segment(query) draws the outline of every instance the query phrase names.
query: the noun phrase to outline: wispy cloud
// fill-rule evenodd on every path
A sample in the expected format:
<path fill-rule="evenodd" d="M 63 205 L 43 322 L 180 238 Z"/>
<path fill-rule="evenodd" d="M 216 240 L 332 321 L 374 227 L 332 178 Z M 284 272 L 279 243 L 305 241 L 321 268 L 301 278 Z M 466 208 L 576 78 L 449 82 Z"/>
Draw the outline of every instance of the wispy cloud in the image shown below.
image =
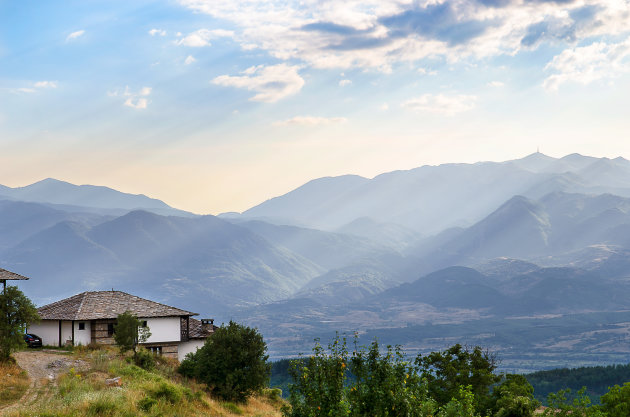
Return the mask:
<path fill-rule="evenodd" d="M 34 87 L 37 88 L 57 88 L 57 81 L 39 81 L 34 83 Z"/>
<path fill-rule="evenodd" d="M 177 45 L 192 47 L 203 47 L 212 45 L 211 44 L 210 40 L 223 37 L 234 37 L 234 32 L 226 30 L 220 29 L 208 30 L 210 29 L 200 29 L 196 31 L 189 34 L 176 42 Z"/>
<path fill-rule="evenodd" d="M 139 90 L 135 92 L 130 89 L 127 85 L 124 90 L 119 89 L 112 91 L 108 91 L 107 95 L 111 97 L 120 97 L 124 98 L 123 104 L 124 106 L 140 110 L 146 109 L 150 102 L 148 99 L 152 91 L 152 87 L 143 87 Z"/>
<path fill-rule="evenodd" d="M 630 71 L 630 64 L 627 59 L 630 55 L 630 37 L 623 42 L 613 43 L 597 42 L 587 46 L 568 49 L 557 55 L 547 65 L 544 69 L 556 72 L 544 80 L 543 87 L 549 91 L 556 91 L 562 83 L 571 82 L 585 85 L 598 80 L 613 78 L 623 73 Z"/>
<path fill-rule="evenodd" d="M 234 87 L 247 89 L 256 93 L 250 100 L 271 103 L 292 95 L 300 91 L 304 84 L 304 80 L 298 73 L 299 67 L 285 64 L 277 64 L 279 65 L 267 66 L 262 65 L 251 67 L 242 72 L 240 76 L 223 75 L 215 78 L 212 82 L 217 85 Z"/>
<path fill-rule="evenodd" d="M 503 82 L 494 80 L 496 81 L 494 81 L 488 82 L 488 86 L 497 88 L 502 87 L 505 85 Z"/>
<path fill-rule="evenodd" d="M 185 66 L 186 65 L 189 65 L 197 61 L 196 60 L 193 55 L 188 55 L 184 61 Z"/>
<path fill-rule="evenodd" d="M 450 116 L 473 109 L 477 99 L 475 96 L 467 95 L 447 95 L 439 94 L 435 95 L 431 94 L 425 94 L 419 97 L 411 99 L 403 103 L 402 106 L 407 109 L 418 112 L 425 112 Z"/>
<path fill-rule="evenodd" d="M 339 86 L 344 87 L 349 85 L 352 84 L 352 81 L 348 79 L 344 79 L 339 81 Z"/>
<path fill-rule="evenodd" d="M 11 91 L 18 93 L 24 93 L 29 94 L 36 93 L 44 89 L 54 89 L 58 87 L 57 81 L 38 81 L 33 83 L 28 87 L 22 87 L 11 89 Z"/>
<path fill-rule="evenodd" d="M 156 28 L 149 30 L 148 33 L 152 36 L 166 36 L 167 32 L 165 30 L 159 29 L 154 29 Z"/>
<path fill-rule="evenodd" d="M 85 30 L 79 30 L 69 34 L 66 38 L 66 42 L 76 39 L 84 35 L 85 34 Z"/>
<path fill-rule="evenodd" d="M 274 126 L 282 127 L 287 126 L 316 126 L 336 124 L 345 123 L 348 119 L 341 117 L 336 117 L 328 118 L 324 117 L 304 116 L 296 116 L 286 120 L 273 123 Z"/>

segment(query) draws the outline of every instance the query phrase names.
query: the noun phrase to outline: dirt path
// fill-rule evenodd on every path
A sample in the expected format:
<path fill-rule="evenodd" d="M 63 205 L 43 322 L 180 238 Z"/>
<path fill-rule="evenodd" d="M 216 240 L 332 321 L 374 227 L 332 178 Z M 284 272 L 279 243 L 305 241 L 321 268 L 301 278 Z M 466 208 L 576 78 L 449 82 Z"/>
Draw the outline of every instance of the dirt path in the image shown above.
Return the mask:
<path fill-rule="evenodd" d="M 69 356 L 61 353 L 56 353 L 44 351 L 24 351 L 13 354 L 19 367 L 26 371 L 30 379 L 30 386 L 22 398 L 15 403 L 3 409 L 0 409 L 0 416 L 20 407 L 27 406 L 33 403 L 51 396 L 56 385 L 58 376 L 66 372 L 72 367 L 79 369 L 85 367 L 85 362 L 74 360 Z"/>

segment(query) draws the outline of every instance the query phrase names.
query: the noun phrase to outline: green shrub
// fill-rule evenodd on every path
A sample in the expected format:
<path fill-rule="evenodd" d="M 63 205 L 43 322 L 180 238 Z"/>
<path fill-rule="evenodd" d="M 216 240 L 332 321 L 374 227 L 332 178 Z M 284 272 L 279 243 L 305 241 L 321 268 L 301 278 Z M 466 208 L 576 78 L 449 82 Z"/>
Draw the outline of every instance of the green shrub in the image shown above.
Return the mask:
<path fill-rule="evenodd" d="M 157 400 L 153 398 L 149 397 L 145 397 L 138 402 L 138 408 L 139 408 L 144 411 L 147 412 L 157 403 Z"/>
<path fill-rule="evenodd" d="M 626 383 L 622 386 L 616 385 L 609 389 L 609 392 L 605 394 L 601 397 L 602 409 L 607 413 L 609 417 L 622 417 L 630 415 L 630 383 Z"/>
<path fill-rule="evenodd" d="M 354 349 L 350 363 L 350 371 L 356 378 L 354 383 L 348 391 L 348 399 L 350 403 L 350 415 L 356 417 L 367 417 L 375 415 L 387 416 L 391 414 L 412 417 L 418 417 L 428 415 L 432 415 L 435 408 L 434 402 L 428 400 L 426 384 L 421 380 L 415 367 L 405 359 L 400 347 L 393 348 L 389 345 L 385 353 L 381 355 L 378 343 L 374 340 L 368 349 Z"/>
<path fill-rule="evenodd" d="M 490 394 L 490 388 L 501 380 L 500 376 L 494 374 L 497 364 L 496 358 L 491 354 L 478 346 L 471 348 L 457 344 L 442 352 L 432 352 L 426 356 L 418 355 L 415 362 L 419 368 L 421 377 L 427 381 L 429 395 L 442 407 L 461 394 L 460 388 L 470 386 L 474 399 L 475 410 L 485 415 L 492 406 L 493 401 Z"/>
<path fill-rule="evenodd" d="M 154 369 L 156 364 L 155 355 L 147 350 L 143 348 L 139 348 L 137 352 L 133 355 L 133 362 L 139 367 L 145 370 L 150 371 Z"/>
<path fill-rule="evenodd" d="M 161 382 L 157 388 L 151 392 L 151 396 L 156 399 L 161 399 L 172 404 L 175 404 L 181 401 L 183 395 L 180 389 L 176 386 L 172 384 L 165 382 Z"/>
<path fill-rule="evenodd" d="M 183 376 L 196 378 L 199 382 L 205 383 L 213 394 L 224 400 L 242 402 L 251 394 L 265 387 L 269 379 L 270 366 L 267 362 L 266 345 L 260 333 L 255 329 L 230 321 L 229 325 L 220 327 L 206 341 L 205 345 L 193 354 L 189 354 L 180 366 L 178 370 Z"/>
<path fill-rule="evenodd" d="M 346 378 L 348 358 L 348 353 L 345 339 L 341 339 L 337 336 L 328 346 L 327 351 L 317 342 L 313 350 L 313 355 L 305 361 L 299 360 L 294 362 L 290 372 L 293 382 L 289 387 L 289 401 L 290 407 L 283 407 L 284 416 L 298 417 L 315 416 L 341 416 L 348 415 L 350 406 L 348 402 L 346 388 Z"/>
<path fill-rule="evenodd" d="M 102 398 L 102 397 L 89 404 L 87 411 L 87 416 L 109 416 L 114 415 L 117 409 L 117 404 L 109 398 Z"/>
<path fill-rule="evenodd" d="M 132 349 L 135 354 L 137 345 L 146 341 L 151 335 L 151 333 L 148 327 L 142 326 L 142 322 L 134 314 L 129 311 L 123 313 L 118 315 L 114 327 L 114 339 L 122 354 Z"/>
<path fill-rule="evenodd" d="M 262 394 L 270 400 L 275 402 L 279 401 L 282 397 L 282 390 L 279 388 L 266 388 L 262 390 Z"/>

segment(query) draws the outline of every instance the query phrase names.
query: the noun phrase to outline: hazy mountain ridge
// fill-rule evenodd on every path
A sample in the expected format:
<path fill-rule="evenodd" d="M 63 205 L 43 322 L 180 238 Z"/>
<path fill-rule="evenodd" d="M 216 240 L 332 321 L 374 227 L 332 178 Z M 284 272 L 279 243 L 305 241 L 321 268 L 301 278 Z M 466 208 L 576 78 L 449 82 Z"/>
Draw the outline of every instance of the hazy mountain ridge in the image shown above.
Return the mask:
<path fill-rule="evenodd" d="M 54 204 L 58 208 L 72 211 L 97 212 L 101 214 L 123 214 L 120 210 L 128 211 L 142 209 L 165 215 L 191 216 L 192 213 L 172 208 L 162 201 L 139 194 L 124 193 L 104 186 L 84 185 L 76 185 L 51 178 L 48 178 L 26 186 L 13 188 L 4 186 L 0 186 L 0 195 L 12 200 L 30 202 Z"/>
<path fill-rule="evenodd" d="M 58 298 L 90 289 L 116 288 L 133 292 L 141 292 L 178 305 L 184 297 L 191 310 L 208 311 L 225 311 L 230 308 L 255 302 L 266 302 L 289 296 L 309 280 L 323 272 L 321 268 L 300 256 L 274 246 L 257 235 L 212 216 L 193 218 L 166 217 L 146 212 L 136 211 L 92 227 L 75 222 L 63 221 L 37 232 L 13 247 L 0 252 L 3 266 L 31 277 L 38 285 L 31 289 L 32 296 L 40 300 L 49 297 Z"/>
<path fill-rule="evenodd" d="M 437 166 L 425 166 L 405 171 L 396 171 L 379 175 L 373 178 L 348 181 L 347 176 L 314 180 L 284 195 L 262 203 L 244 212 L 245 217 L 281 218 L 286 222 L 331 230 L 336 229 L 358 218 L 367 217 L 379 222 L 396 223 L 426 234 L 434 234 L 452 226 L 468 226 L 480 220 L 497 207 L 515 195 L 521 195 L 535 199 L 556 191 L 575 193 L 600 194 L 609 192 L 623 196 L 630 196 L 630 162 L 622 158 L 613 159 L 588 157 L 574 154 L 558 159 L 536 153 L 521 159 L 501 163 L 487 162 L 472 164 L 445 164 Z M 312 202 L 306 211 L 295 202 L 302 200 Z"/>

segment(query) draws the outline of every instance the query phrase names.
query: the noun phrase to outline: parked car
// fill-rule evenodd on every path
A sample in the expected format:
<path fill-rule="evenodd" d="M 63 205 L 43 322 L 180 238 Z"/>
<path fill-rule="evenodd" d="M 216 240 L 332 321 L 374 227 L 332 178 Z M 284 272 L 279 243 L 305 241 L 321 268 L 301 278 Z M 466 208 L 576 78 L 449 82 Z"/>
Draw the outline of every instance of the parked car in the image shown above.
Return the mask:
<path fill-rule="evenodd" d="M 42 345 L 42 339 L 38 336 L 32 333 L 28 333 L 30 334 L 24 334 L 23 338 L 26 343 L 29 347 L 41 347 Z"/>

